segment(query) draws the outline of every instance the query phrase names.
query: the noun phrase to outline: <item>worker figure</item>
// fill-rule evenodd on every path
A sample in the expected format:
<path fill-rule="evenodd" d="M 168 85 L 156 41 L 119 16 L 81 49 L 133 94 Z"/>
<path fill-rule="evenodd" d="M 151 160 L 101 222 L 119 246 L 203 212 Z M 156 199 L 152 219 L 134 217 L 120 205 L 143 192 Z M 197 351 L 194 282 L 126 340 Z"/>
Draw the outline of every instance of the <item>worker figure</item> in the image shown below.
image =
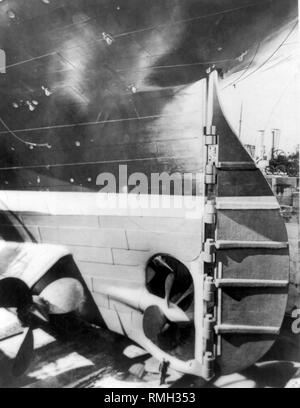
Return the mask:
<path fill-rule="evenodd" d="M 167 376 L 168 376 L 167 372 L 170 365 L 170 363 L 164 360 L 163 361 L 159 366 L 160 376 L 160 385 L 164 385 L 166 381 Z"/>

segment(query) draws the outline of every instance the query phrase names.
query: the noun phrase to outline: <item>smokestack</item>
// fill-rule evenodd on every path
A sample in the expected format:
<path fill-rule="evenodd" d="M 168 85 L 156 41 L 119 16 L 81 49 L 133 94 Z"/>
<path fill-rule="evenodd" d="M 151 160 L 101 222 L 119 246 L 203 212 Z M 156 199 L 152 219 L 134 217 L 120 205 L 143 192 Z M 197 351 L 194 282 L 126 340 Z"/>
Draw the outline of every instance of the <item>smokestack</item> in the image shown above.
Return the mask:
<path fill-rule="evenodd" d="M 279 147 L 280 139 L 280 135 L 281 133 L 279 129 L 272 129 L 272 137 L 271 154 L 271 158 L 274 159 L 274 155 L 275 151 L 277 151 Z"/>
<path fill-rule="evenodd" d="M 257 145 L 257 158 L 261 160 L 263 160 L 265 157 L 265 130 L 258 130 L 259 134 L 258 137 L 259 137 Z"/>

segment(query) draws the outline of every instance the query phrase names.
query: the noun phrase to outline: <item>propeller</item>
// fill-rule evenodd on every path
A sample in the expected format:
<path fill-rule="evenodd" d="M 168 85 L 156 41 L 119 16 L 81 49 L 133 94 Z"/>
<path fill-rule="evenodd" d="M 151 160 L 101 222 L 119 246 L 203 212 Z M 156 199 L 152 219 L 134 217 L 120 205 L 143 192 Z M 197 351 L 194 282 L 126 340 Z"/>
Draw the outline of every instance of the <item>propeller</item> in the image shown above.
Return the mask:
<path fill-rule="evenodd" d="M 165 299 L 167 310 L 163 311 L 158 305 L 153 305 L 147 308 L 144 313 L 143 328 L 146 337 L 156 344 L 159 343 L 159 336 L 165 332 L 169 328 L 172 323 L 178 326 L 186 326 L 193 316 L 193 313 L 182 311 L 179 306 L 186 298 L 194 293 L 194 286 L 192 283 L 186 290 L 176 301 L 171 304 L 171 293 L 176 279 L 175 274 L 171 268 L 163 261 L 164 268 L 168 267 L 168 269 L 172 272 L 167 275 L 165 282 Z M 188 319 L 183 321 L 181 316 L 184 316 Z M 176 319 L 176 321 L 172 321 L 172 317 Z M 161 259 L 158 260 L 160 263 Z M 158 256 L 156 260 L 157 263 Z"/>
<path fill-rule="evenodd" d="M 175 259 L 169 256 L 160 254 L 154 257 L 148 266 L 147 271 L 147 286 L 149 291 L 157 296 L 165 298 L 165 302 L 168 308 L 170 307 L 170 301 L 172 297 L 172 304 L 177 305 L 181 303 L 189 296 L 193 294 L 194 288 L 191 276 L 187 268 Z M 184 294 L 180 293 L 184 289 Z"/>
<path fill-rule="evenodd" d="M 39 296 L 33 296 L 29 287 L 21 280 L 17 278 L 5 278 L 0 281 L 0 308 L 16 308 L 18 316 L 25 328 L 21 345 L 15 358 L 12 369 L 12 374 L 17 377 L 22 375 L 28 368 L 33 357 L 34 347 L 34 341 L 33 330 L 36 328 L 49 322 L 49 316 L 53 314 L 58 315 L 71 313 L 79 309 L 84 300 L 84 288 L 78 280 L 71 278 L 62 278 L 53 282 L 44 289 Z"/>

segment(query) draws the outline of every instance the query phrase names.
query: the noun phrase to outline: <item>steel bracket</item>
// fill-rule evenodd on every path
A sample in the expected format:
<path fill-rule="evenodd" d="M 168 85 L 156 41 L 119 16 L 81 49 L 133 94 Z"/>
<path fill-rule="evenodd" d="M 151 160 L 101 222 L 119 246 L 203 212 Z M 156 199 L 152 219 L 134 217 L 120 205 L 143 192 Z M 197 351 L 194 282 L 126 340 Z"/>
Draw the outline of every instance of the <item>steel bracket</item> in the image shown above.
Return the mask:
<path fill-rule="evenodd" d="M 215 224 L 216 220 L 216 206 L 214 200 L 208 200 L 205 206 L 204 213 L 204 223 L 207 224 Z"/>
<path fill-rule="evenodd" d="M 205 171 L 205 183 L 208 184 L 216 184 L 217 176 L 217 172 L 215 164 L 213 162 L 209 162 L 206 166 Z"/>
<path fill-rule="evenodd" d="M 215 250 L 216 252 L 215 241 L 212 239 L 207 239 L 204 245 L 203 258 L 204 262 L 209 263 L 214 263 L 215 261 Z"/>
<path fill-rule="evenodd" d="M 203 377 L 208 381 L 212 379 L 214 377 L 215 373 L 214 367 L 215 365 L 215 358 L 212 352 L 206 352 L 204 356 L 203 367 Z"/>
<path fill-rule="evenodd" d="M 214 329 L 216 325 L 216 321 L 213 316 L 214 315 L 206 315 L 204 319 L 203 337 L 207 340 L 212 341 L 214 336 Z"/>
<path fill-rule="evenodd" d="M 214 281 L 212 277 L 206 277 L 206 279 L 204 281 L 204 291 L 203 296 L 205 301 L 208 302 L 214 302 L 215 298 L 215 289 L 216 289 Z"/>

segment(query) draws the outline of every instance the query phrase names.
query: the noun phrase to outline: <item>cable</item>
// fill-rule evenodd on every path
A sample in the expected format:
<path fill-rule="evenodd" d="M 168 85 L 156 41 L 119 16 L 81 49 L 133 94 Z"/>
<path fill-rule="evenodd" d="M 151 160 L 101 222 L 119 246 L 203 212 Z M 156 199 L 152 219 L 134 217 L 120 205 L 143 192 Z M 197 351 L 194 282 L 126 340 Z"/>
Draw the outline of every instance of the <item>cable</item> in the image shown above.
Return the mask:
<path fill-rule="evenodd" d="M 240 80 L 239 82 L 242 82 L 259 71 L 262 68 L 272 59 L 286 42 L 296 28 L 298 24 L 298 19 L 291 30 L 285 38 L 281 43 L 275 50 L 264 62 L 248 75 Z"/>
<path fill-rule="evenodd" d="M 276 59 L 272 65 L 265 68 L 262 72 L 266 72 L 273 69 L 277 66 L 292 60 L 297 59 L 297 55 L 296 57 L 295 54 L 291 54 L 279 60 L 278 62 Z"/>
<path fill-rule="evenodd" d="M 16 139 L 22 143 L 28 146 L 37 147 L 42 147 L 51 148 L 51 147 L 48 143 L 44 144 L 38 144 L 26 141 L 16 135 L 7 125 L 0 116 L 0 122 L 4 127 L 7 131 L 8 132 L 0 132 L 1 133 L 8 133 Z"/>
<path fill-rule="evenodd" d="M 78 123 L 57 125 L 43 127 L 33 128 L 27 128 L 21 129 L 11 130 L 6 126 L 4 122 L 2 122 L 5 127 L 8 131 L 0 131 L 0 135 L 3 134 L 10 134 L 19 140 L 23 143 L 28 144 L 35 146 L 46 146 L 52 147 L 46 144 L 40 145 L 36 145 L 33 143 L 27 142 L 17 136 L 16 133 L 22 133 L 39 131 L 48 130 L 70 128 L 86 126 L 90 126 L 110 123 L 118 123 L 134 121 L 141 120 L 156 119 L 170 117 L 174 117 L 174 115 L 179 116 L 184 116 L 188 113 L 180 113 L 174 114 L 162 115 L 155 115 L 135 117 L 115 119 L 111 119 L 103 121 L 82 122 Z M 190 113 L 196 113 L 199 111 L 192 111 Z"/>
<path fill-rule="evenodd" d="M 124 144 L 121 140 L 112 144 L 108 143 L 103 143 L 105 144 L 95 142 L 94 140 L 88 144 L 76 145 L 76 140 L 73 146 L 74 139 L 70 140 L 71 146 L 67 148 L 66 146 L 60 146 L 57 148 L 52 147 L 51 154 L 56 154 L 73 152 L 79 152 L 81 148 L 86 152 L 92 151 L 94 152 L 98 150 L 102 150 L 104 148 L 112 149 L 113 148 L 124 148 Z M 125 144 L 128 146 L 132 147 L 138 145 L 142 145 L 143 147 L 155 144 L 159 144 L 157 145 L 168 143 L 178 142 L 182 139 L 176 138 L 163 138 L 147 141 L 136 141 L 133 136 L 133 140 Z M 199 142 L 199 136 L 192 136 L 184 138 L 184 142 Z M 4 153 L 0 158 L 1 159 L 5 158 L 6 154 Z"/>
<path fill-rule="evenodd" d="M 275 110 L 285 95 L 291 84 L 294 79 L 294 77 L 292 77 L 288 82 L 284 88 L 282 94 L 281 92 L 280 96 L 274 105 L 268 118 L 266 122 L 265 129 L 264 127 L 264 132 L 266 132 L 267 128 L 272 117 L 275 111 Z"/>
<path fill-rule="evenodd" d="M 173 159 L 169 156 L 163 156 L 158 158 L 156 157 L 147 157 L 141 158 L 127 159 L 100 161 L 87 162 L 67 163 L 45 164 L 40 165 L 22 166 L 6 167 L 0 168 L 0 171 L 9 170 L 16 170 L 44 168 L 49 168 L 68 167 L 81 166 L 101 164 L 125 163 L 139 162 L 150 161 L 157 161 L 158 159 L 162 160 Z M 191 159 L 193 156 L 178 156 L 182 159 Z"/>
<path fill-rule="evenodd" d="M 115 71 L 119 72 L 123 72 L 127 71 L 134 72 L 141 72 L 148 69 L 166 69 L 177 68 L 193 66 L 206 65 L 211 65 L 215 64 L 228 62 L 236 60 L 236 58 L 229 58 L 231 59 L 227 59 L 212 61 L 206 61 L 190 63 L 182 64 L 165 65 L 157 66 L 147 66 L 136 70 L 128 69 L 118 69 Z"/>
<path fill-rule="evenodd" d="M 223 90 L 233 85 L 236 86 L 247 73 L 249 71 L 255 60 L 261 45 L 261 42 L 258 42 L 258 44 L 255 50 L 253 57 L 250 62 L 246 68 L 241 74 L 238 78 L 238 79 L 232 82 L 226 86 L 221 90 Z"/>
<path fill-rule="evenodd" d="M 144 32 L 162 28 L 186 23 L 195 21 L 220 15 L 226 14 L 245 9 L 254 7 L 260 5 L 264 3 L 268 3 L 270 1 L 266 0 L 265 1 L 253 3 L 243 6 L 227 9 L 224 10 L 219 12 L 210 13 L 205 15 L 192 17 L 190 18 L 175 21 L 171 23 L 161 24 L 145 28 L 127 32 L 117 35 L 113 36 L 113 38 L 119 38 L 130 35 Z"/>
<path fill-rule="evenodd" d="M 58 52 L 54 51 L 56 52 L 52 52 L 36 57 L 32 57 L 34 58 L 29 59 L 19 62 L 12 64 L 6 66 L 6 70 L 7 69 L 28 63 L 36 60 L 43 59 L 47 57 L 52 56 L 58 54 Z"/>

